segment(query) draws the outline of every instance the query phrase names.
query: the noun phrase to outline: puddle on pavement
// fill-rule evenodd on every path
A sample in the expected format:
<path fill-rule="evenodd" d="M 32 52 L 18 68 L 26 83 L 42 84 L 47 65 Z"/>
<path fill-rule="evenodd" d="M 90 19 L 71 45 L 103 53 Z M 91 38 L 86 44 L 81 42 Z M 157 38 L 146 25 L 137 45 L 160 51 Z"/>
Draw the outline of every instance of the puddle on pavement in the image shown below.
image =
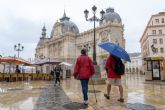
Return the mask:
<path fill-rule="evenodd" d="M 0 108 L 0 110 L 32 110 L 37 99 L 37 97 L 31 97 L 23 101 L 13 102 L 13 104 L 7 105 L 4 106 L 3 104 Z"/>
<path fill-rule="evenodd" d="M 157 109 L 153 106 L 140 103 L 128 103 L 127 106 L 128 109 L 131 110 L 155 110 Z"/>
<path fill-rule="evenodd" d="M 83 110 L 87 108 L 89 106 L 82 104 L 84 103 L 72 102 L 73 103 L 69 103 L 62 106 L 68 110 Z"/>
<path fill-rule="evenodd" d="M 36 82 L 20 82 L 4 83 L 0 83 L 0 98 L 4 100 L 0 100 L 0 110 L 32 110 L 41 92 L 46 89 L 45 84 L 46 86 L 46 82 L 38 81 L 34 81 Z"/>

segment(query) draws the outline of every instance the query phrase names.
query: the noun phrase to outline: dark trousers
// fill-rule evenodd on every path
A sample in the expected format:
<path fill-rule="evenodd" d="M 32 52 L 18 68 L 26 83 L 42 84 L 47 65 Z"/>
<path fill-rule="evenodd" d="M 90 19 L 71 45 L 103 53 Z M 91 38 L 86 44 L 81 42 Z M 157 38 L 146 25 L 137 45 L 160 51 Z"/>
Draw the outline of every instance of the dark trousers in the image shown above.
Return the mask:
<path fill-rule="evenodd" d="M 55 82 L 56 85 L 58 81 L 60 85 L 60 78 L 58 77 L 56 77 Z"/>
<path fill-rule="evenodd" d="M 84 101 L 87 101 L 88 99 L 88 93 L 87 95 L 88 91 L 88 79 L 80 79 L 82 88 L 82 90 Z"/>

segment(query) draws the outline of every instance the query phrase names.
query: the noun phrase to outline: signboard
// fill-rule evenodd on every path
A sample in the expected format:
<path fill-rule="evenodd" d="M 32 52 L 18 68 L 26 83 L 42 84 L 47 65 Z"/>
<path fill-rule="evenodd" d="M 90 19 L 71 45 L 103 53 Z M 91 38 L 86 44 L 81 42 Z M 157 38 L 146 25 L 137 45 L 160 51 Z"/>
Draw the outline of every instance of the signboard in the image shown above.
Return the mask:
<path fill-rule="evenodd" d="M 144 58 L 144 60 L 164 60 L 164 57 L 146 57 L 148 58 Z"/>
<path fill-rule="evenodd" d="M 163 60 L 165 58 L 161 57 L 151 57 L 151 60 Z"/>

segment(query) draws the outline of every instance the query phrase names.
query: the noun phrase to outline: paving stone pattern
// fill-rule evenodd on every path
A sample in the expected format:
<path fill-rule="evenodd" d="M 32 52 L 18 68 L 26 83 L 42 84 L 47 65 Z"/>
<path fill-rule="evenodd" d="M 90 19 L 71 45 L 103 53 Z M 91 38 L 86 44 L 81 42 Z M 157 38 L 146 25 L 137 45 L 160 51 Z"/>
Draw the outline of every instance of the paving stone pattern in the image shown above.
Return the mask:
<path fill-rule="evenodd" d="M 86 108 L 86 107 L 88 107 L 83 104 L 75 102 L 72 102 L 68 97 L 60 86 L 55 86 L 52 84 L 48 86 L 47 89 L 44 89 L 39 97 L 35 106 L 33 110 L 78 110 Z"/>

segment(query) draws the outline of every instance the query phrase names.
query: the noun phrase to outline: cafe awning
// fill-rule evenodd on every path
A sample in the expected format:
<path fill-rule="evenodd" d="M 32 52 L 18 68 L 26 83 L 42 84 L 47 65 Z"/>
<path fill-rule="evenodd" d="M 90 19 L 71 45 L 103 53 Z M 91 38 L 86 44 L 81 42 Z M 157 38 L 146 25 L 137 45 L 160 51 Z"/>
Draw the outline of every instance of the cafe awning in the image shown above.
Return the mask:
<path fill-rule="evenodd" d="M 147 61 L 150 60 L 164 60 L 164 57 L 159 56 L 157 57 L 147 57 L 143 59 Z"/>
<path fill-rule="evenodd" d="M 25 60 L 21 58 L 13 57 L 0 57 L 0 62 L 3 62 L 17 65 L 31 65 L 31 63 L 30 62 Z"/>
<path fill-rule="evenodd" d="M 72 66 L 74 64 L 67 63 L 69 62 L 61 62 L 60 65 Z"/>

